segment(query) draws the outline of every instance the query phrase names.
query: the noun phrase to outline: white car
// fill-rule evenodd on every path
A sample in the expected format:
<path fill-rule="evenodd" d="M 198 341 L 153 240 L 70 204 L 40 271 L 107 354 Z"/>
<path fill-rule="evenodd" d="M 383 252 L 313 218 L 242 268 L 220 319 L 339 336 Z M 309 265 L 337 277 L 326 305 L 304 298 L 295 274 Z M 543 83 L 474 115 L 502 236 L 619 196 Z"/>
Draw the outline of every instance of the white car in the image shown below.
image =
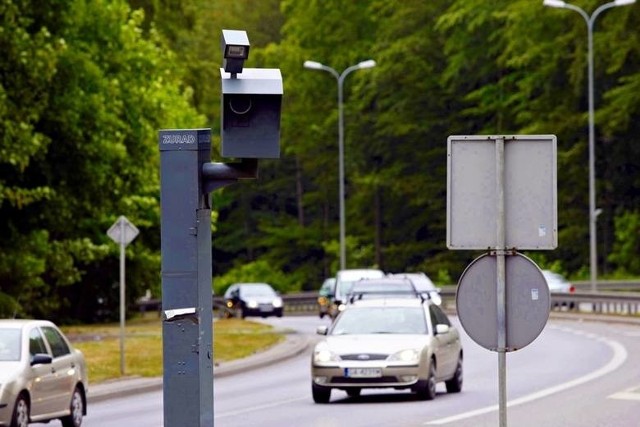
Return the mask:
<path fill-rule="evenodd" d="M 418 292 L 425 294 L 437 305 L 442 305 L 442 299 L 440 293 L 440 291 L 431 280 L 425 273 L 420 272 L 418 273 L 401 273 L 389 274 L 388 277 L 395 277 L 408 279 L 413 282 L 414 286 Z"/>
<path fill-rule="evenodd" d="M 377 388 L 407 389 L 415 393 L 419 399 L 430 400 L 436 397 L 436 383 L 444 381 L 449 393 L 461 392 L 463 379 L 463 353 L 459 333 L 441 309 L 430 301 L 423 302 L 422 298 L 389 298 L 385 299 L 364 299 L 347 305 L 330 327 L 320 326 L 316 332 L 327 337 L 316 345 L 311 357 L 311 383 L 313 400 L 317 403 L 329 403 L 333 389 L 344 390 L 350 398 L 359 396 L 362 390 Z"/>
<path fill-rule="evenodd" d="M 370 268 L 363 268 L 359 269 L 351 269 L 339 270 L 336 275 L 336 279 L 334 299 L 334 304 L 329 313 L 332 318 L 335 318 L 344 308 L 352 288 L 353 284 L 357 281 L 365 279 L 378 279 L 382 278 L 386 275 L 382 270 Z"/>
<path fill-rule="evenodd" d="M 575 292 L 575 288 L 565 277 L 558 273 L 548 270 L 542 270 L 542 273 L 546 281 L 551 294 L 557 293 L 564 294 L 572 294 Z M 558 308 L 564 307 L 573 310 L 576 305 L 574 301 L 567 301 L 565 300 L 561 302 L 553 302 L 551 306 Z"/>
<path fill-rule="evenodd" d="M 25 427 L 32 422 L 47 422 L 54 419 L 60 419 L 63 427 L 80 427 L 86 413 L 88 388 L 87 367 L 83 354 L 72 346 L 65 336 L 52 322 L 43 320 L 0 320 L 0 426 Z"/>

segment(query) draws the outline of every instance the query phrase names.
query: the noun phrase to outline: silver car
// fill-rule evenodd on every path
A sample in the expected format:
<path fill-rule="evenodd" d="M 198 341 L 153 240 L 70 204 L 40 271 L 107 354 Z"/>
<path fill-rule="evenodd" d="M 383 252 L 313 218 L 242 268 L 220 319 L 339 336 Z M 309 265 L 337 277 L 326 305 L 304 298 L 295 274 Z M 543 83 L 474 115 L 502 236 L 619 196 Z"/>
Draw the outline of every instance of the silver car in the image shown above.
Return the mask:
<path fill-rule="evenodd" d="M 332 389 L 344 390 L 350 397 L 358 397 L 363 389 L 381 388 L 408 389 L 415 393 L 419 399 L 430 400 L 436 396 L 436 383 L 444 381 L 448 392 L 461 392 L 463 376 L 463 352 L 458 332 L 441 309 L 430 301 L 424 302 L 420 299 L 393 298 L 361 300 L 346 306 L 330 327 L 320 326 L 316 332 L 327 337 L 316 345 L 311 358 L 312 396 L 315 403 L 329 403 Z"/>
<path fill-rule="evenodd" d="M 88 389 L 87 368 L 83 354 L 78 350 L 73 348 L 61 331 L 51 321 L 37 320 L 0 320 L 0 426 L 25 427 L 31 422 L 47 422 L 54 419 L 60 419 L 64 427 L 80 427 L 86 411 L 86 398 Z"/>

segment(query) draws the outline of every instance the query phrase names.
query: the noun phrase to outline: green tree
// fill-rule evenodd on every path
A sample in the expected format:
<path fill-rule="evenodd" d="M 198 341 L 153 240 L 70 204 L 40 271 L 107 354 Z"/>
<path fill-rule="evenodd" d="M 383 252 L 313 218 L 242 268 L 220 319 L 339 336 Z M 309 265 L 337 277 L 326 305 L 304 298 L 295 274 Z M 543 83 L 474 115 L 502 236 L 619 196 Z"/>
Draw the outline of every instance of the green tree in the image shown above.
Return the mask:
<path fill-rule="evenodd" d="M 13 22 L 26 39 L 32 38 L 38 49 L 55 53 L 47 81 L 42 83 L 37 96 L 28 96 L 34 90 L 29 84 L 9 86 L 13 93 L 7 100 L 27 112 L 34 103 L 31 127 L 24 138 L 42 142 L 17 165 L 2 159 L 0 182 L 4 187 L 17 188 L 25 194 L 43 194 L 27 203 L 12 203 L 5 198 L 1 208 L 8 221 L 1 226 L 3 261 L 0 271 L 3 292 L 13 297 L 17 312 L 22 315 L 90 319 L 105 301 L 109 310 L 117 306 L 117 250 L 104 233 L 120 214 L 124 214 L 141 229 L 141 235 L 129 251 L 128 287 L 130 300 L 147 288 L 157 288 L 159 280 L 159 238 L 157 129 L 164 127 L 200 127 L 204 120 L 190 106 L 190 89 L 182 85 L 175 57 L 152 31 L 146 39 L 141 30 L 143 13 L 131 11 L 125 1 L 61 2 L 55 13 L 36 7 L 28 1 L 9 2 L 20 19 Z M 6 79 L 23 74 L 26 83 L 31 68 L 22 66 L 24 56 L 33 57 L 37 68 L 39 56 L 26 53 L 3 59 L 3 89 L 7 91 Z M 9 149 L 7 138 L 4 132 L 3 149 Z"/>

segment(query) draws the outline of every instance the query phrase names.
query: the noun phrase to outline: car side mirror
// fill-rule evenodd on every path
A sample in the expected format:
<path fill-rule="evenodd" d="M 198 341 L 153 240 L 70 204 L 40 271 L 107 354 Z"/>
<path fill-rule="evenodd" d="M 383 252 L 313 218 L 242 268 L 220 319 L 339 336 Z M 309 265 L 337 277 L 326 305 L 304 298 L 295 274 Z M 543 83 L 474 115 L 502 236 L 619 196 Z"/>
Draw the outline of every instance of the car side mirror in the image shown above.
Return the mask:
<path fill-rule="evenodd" d="M 324 325 L 322 326 L 318 326 L 316 330 L 316 333 L 319 335 L 327 335 L 328 331 L 328 327 Z"/>
<path fill-rule="evenodd" d="M 51 364 L 52 362 L 52 357 L 48 354 L 42 353 L 38 353 L 34 355 L 33 356 L 31 360 L 31 366 L 33 366 L 39 364 Z"/>
<path fill-rule="evenodd" d="M 449 332 L 449 326 L 445 324 L 437 324 L 436 327 L 435 331 L 436 335 L 441 334 L 445 334 Z"/>

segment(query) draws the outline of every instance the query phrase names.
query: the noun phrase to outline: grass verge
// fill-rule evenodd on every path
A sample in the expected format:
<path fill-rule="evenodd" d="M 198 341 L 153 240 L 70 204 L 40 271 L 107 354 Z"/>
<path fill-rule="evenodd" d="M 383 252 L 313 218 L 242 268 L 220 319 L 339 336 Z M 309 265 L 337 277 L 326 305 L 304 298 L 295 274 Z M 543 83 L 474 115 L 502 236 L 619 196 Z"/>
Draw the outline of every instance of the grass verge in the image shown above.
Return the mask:
<path fill-rule="evenodd" d="M 120 370 L 120 324 L 70 326 L 61 328 L 73 343 L 73 345 L 84 353 L 88 365 L 90 382 L 97 383 L 121 377 Z M 215 363 L 242 358 L 270 347 L 283 340 L 283 335 L 274 331 L 270 325 L 238 319 L 221 319 L 213 323 L 214 334 L 213 351 Z M 155 318 L 138 318 L 127 321 L 125 332 L 125 376 L 161 377 L 163 370 L 162 359 L 162 327 L 160 319 Z"/>

